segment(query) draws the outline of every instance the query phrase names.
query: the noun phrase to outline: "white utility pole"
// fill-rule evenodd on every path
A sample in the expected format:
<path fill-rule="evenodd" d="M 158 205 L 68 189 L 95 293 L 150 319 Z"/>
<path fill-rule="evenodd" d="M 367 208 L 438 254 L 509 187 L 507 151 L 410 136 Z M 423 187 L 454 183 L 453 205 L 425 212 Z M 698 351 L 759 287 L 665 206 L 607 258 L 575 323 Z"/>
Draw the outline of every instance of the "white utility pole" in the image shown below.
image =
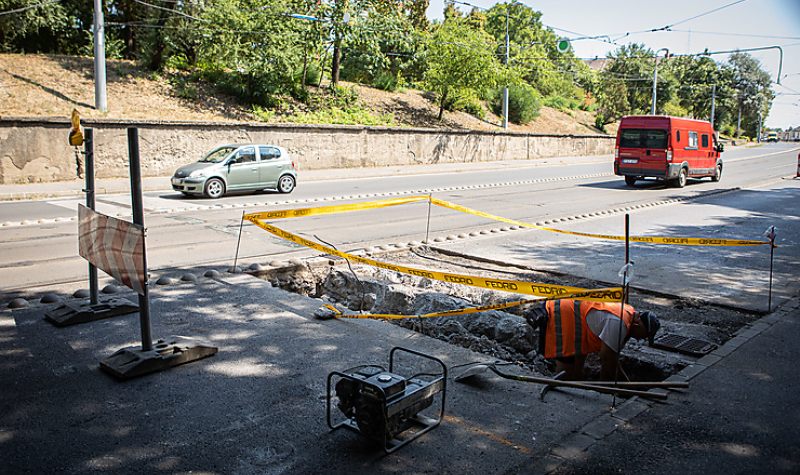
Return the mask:
<path fill-rule="evenodd" d="M 503 88 L 502 109 L 502 125 L 503 129 L 508 129 L 508 106 L 509 96 L 508 98 L 509 91 L 507 83 Z M 510 47 L 509 34 L 509 9 L 511 4 L 506 6 L 506 21 L 505 44 L 505 65 L 509 65 L 509 51 Z"/>
<path fill-rule="evenodd" d="M 651 115 L 656 115 L 657 85 L 657 79 L 658 57 L 658 53 L 665 50 L 665 59 L 669 54 L 669 50 L 666 48 L 660 48 L 655 54 L 655 59 L 653 81 L 652 94 L 652 98 Z"/>
<path fill-rule="evenodd" d="M 104 20 L 101 0 L 94 0 L 94 63 L 95 85 L 95 108 L 102 112 L 107 112 L 106 79 L 106 67 L 104 37 Z"/>

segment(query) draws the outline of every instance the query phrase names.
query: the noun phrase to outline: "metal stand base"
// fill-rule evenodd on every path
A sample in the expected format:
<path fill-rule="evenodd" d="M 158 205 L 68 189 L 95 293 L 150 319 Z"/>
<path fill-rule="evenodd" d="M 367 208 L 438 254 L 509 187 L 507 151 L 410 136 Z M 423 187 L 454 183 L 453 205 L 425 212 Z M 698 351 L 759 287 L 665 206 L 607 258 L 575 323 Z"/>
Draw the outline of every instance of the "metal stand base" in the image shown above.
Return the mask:
<path fill-rule="evenodd" d="M 89 301 L 77 302 L 71 302 L 61 305 L 54 309 L 45 312 L 45 319 L 57 327 L 62 327 L 82 323 L 133 313 L 138 311 L 139 307 L 126 299 L 117 297 L 112 297 L 103 300 L 93 305 Z"/>
<path fill-rule="evenodd" d="M 104 360 L 100 362 L 100 368 L 119 380 L 126 380 L 146 374 L 163 370 L 217 354 L 218 348 L 186 337 L 175 336 L 155 342 L 152 350 L 144 351 L 139 347 L 129 347 L 119 350 Z"/>

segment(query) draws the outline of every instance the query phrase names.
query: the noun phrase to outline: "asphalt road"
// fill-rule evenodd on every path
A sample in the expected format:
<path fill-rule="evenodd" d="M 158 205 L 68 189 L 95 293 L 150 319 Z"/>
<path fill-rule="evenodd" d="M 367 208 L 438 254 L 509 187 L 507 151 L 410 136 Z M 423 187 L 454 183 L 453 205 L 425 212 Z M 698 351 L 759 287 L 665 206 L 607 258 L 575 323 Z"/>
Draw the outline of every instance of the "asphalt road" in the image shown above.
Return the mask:
<path fill-rule="evenodd" d="M 148 257 L 151 272 L 162 272 L 201 265 L 230 265 L 234 257 L 242 212 L 313 206 L 369 200 L 400 195 L 426 194 L 502 216 L 531 222 L 678 197 L 689 197 L 716 190 L 755 188 L 776 183 L 795 174 L 798 146 L 780 143 L 726 152 L 723 179 L 716 184 L 706 179 L 693 181 L 684 189 L 668 188 L 657 182 L 641 182 L 634 188 L 627 187 L 622 179 L 612 174 L 610 161 L 581 160 L 575 165 L 530 165 L 484 169 L 466 164 L 457 172 L 302 182 L 290 196 L 269 193 L 230 196 L 216 201 L 185 198 L 171 191 L 145 193 Z M 70 283 L 85 287 L 86 262 L 78 256 L 75 221 L 5 227 L 0 232 L 0 269 L 4 275 L 0 291 L 8 293 Z M 428 207 L 424 202 L 399 207 L 356 213 L 315 217 L 284 222 L 279 225 L 308 237 L 318 237 L 345 251 L 380 244 L 423 240 L 426 236 Z M 240 264 L 261 263 L 308 255 L 312 252 L 271 236 L 247 223 L 243 230 L 239 254 Z M 79 199 L 48 200 L 0 203 L 0 222 L 74 217 Z M 487 220 L 434 207 L 430 216 L 429 237 L 459 233 L 496 226 Z M 97 197 L 98 211 L 113 215 L 130 214 L 130 198 L 125 195 L 102 195 Z M 753 239 L 759 236 L 736 236 L 735 228 L 729 226 L 725 231 L 733 237 Z M 657 214 L 649 217 L 651 224 L 659 224 Z M 664 221 L 665 226 L 677 224 Z M 768 200 L 761 206 L 770 207 Z"/>

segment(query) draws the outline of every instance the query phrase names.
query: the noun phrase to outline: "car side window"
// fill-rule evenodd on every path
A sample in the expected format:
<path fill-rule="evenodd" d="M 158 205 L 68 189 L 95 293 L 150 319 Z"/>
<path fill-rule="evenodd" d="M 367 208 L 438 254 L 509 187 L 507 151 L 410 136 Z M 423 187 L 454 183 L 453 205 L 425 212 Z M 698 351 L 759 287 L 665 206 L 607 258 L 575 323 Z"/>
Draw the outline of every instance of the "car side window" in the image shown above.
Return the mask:
<path fill-rule="evenodd" d="M 703 148 L 708 148 L 709 146 L 709 137 L 707 134 L 703 134 L 701 137 L 701 143 Z"/>
<path fill-rule="evenodd" d="M 698 141 L 697 132 L 690 131 L 689 133 L 688 131 L 688 144 L 687 149 L 697 149 L 698 143 Z"/>
<path fill-rule="evenodd" d="M 261 160 L 268 160 L 281 157 L 280 150 L 274 147 L 259 146 Z"/>
<path fill-rule="evenodd" d="M 236 159 L 235 163 L 239 164 L 255 162 L 256 160 L 256 156 L 254 147 L 246 147 L 239 150 L 236 154 Z"/>
<path fill-rule="evenodd" d="M 676 142 L 680 143 L 681 137 L 680 130 L 677 130 L 676 133 Z"/>

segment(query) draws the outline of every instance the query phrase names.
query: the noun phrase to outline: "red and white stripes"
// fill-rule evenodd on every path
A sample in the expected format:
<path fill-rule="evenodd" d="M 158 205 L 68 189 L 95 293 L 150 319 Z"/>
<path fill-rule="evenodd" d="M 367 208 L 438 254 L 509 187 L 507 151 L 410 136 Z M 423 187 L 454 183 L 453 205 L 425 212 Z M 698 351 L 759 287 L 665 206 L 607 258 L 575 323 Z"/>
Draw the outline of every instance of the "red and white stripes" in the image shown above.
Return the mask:
<path fill-rule="evenodd" d="M 101 214 L 82 205 L 79 205 L 79 254 L 98 268 L 109 274 L 122 284 L 143 295 L 146 281 L 144 261 L 144 229 L 138 225 Z"/>

